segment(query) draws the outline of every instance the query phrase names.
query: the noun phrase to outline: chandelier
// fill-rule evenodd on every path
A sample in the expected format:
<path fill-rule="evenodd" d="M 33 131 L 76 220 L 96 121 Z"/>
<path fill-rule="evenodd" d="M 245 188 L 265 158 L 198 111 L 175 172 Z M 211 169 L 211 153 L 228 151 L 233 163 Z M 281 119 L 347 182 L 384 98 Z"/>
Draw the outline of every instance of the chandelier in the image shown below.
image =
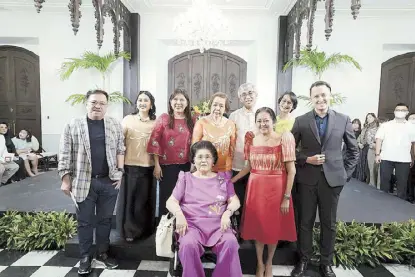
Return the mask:
<path fill-rule="evenodd" d="M 210 4 L 205 0 L 193 0 L 192 6 L 185 12 L 178 15 L 175 19 L 174 27 L 173 31 L 177 33 L 178 37 L 177 43 L 180 45 L 184 45 L 189 48 L 198 48 L 201 53 L 211 48 L 218 48 L 230 42 L 222 38 L 229 36 L 230 33 L 227 19 L 223 17 L 220 9 Z"/>

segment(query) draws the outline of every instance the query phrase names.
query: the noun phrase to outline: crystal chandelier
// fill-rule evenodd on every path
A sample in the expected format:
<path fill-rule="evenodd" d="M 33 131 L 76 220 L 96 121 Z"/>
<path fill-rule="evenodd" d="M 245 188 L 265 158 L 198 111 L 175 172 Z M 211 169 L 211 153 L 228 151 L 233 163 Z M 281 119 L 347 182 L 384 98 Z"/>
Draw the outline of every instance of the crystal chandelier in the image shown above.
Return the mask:
<path fill-rule="evenodd" d="M 228 41 L 220 38 L 227 37 L 230 33 L 227 19 L 223 17 L 220 9 L 212 5 L 208 4 L 206 0 L 193 0 L 192 6 L 185 12 L 180 14 L 175 18 L 174 31 L 178 36 L 177 44 L 186 46 L 190 48 L 198 47 L 201 53 L 211 48 L 218 48 L 228 43 Z"/>

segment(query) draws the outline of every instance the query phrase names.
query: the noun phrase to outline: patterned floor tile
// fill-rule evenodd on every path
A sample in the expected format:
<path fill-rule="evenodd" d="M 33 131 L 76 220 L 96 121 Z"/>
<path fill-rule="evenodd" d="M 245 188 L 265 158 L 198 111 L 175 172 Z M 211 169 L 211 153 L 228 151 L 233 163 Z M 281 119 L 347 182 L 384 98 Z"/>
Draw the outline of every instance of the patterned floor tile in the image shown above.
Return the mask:
<path fill-rule="evenodd" d="M 101 273 L 100 277 L 134 277 L 136 272 L 138 272 L 135 270 L 105 270 Z"/>
<path fill-rule="evenodd" d="M 68 272 L 72 270 L 73 267 L 67 267 L 47 266 L 42 266 L 35 272 L 30 276 L 33 277 L 65 277 Z"/>
<path fill-rule="evenodd" d="M 163 261 L 142 261 L 139 266 L 138 269 L 138 270 L 145 271 L 163 271 L 167 272 L 169 269 L 169 262 Z"/>
<path fill-rule="evenodd" d="M 31 251 L 12 264 L 12 266 L 42 266 L 52 258 L 59 252 L 57 251 Z"/>
<path fill-rule="evenodd" d="M 41 267 L 35 266 L 21 266 L 23 267 L 17 266 L 11 266 L 9 267 L 8 267 L 1 272 L 0 273 L 0 277 L 31 277 L 33 273 L 39 269 Z"/>
<path fill-rule="evenodd" d="M 104 271 L 104 269 L 100 269 L 94 268 L 90 274 L 89 273 L 88 277 L 99 277 L 102 272 Z M 72 268 L 72 270 L 68 272 L 65 276 L 66 277 L 79 277 L 78 272 L 77 274 L 78 268 Z"/>
<path fill-rule="evenodd" d="M 8 250 L 6 251 L 1 251 L 0 254 L 0 266 L 9 266 L 18 260 L 26 254 L 25 252 L 12 250 Z"/>
<path fill-rule="evenodd" d="M 398 277 L 414 277 L 415 275 L 415 268 L 412 267 L 412 268 L 407 265 L 403 265 L 392 264 L 388 265 L 384 265 L 384 267 L 394 275 Z"/>
<path fill-rule="evenodd" d="M 79 261 L 80 260 L 76 258 L 66 257 L 64 251 L 61 251 L 58 253 L 43 265 L 46 266 L 54 266 L 71 267 L 75 267 L 75 266 Z"/>

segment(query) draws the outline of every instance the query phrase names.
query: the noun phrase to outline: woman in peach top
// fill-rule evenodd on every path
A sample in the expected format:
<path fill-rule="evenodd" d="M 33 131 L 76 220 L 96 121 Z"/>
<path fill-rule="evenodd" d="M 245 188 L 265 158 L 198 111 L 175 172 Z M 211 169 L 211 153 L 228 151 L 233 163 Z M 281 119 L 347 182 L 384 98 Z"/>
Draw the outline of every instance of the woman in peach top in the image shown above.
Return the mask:
<path fill-rule="evenodd" d="M 154 231 L 155 207 L 156 202 L 155 195 L 155 178 L 153 177 L 154 163 L 153 155 L 147 153 L 147 145 L 151 134 L 155 125 L 156 113 L 155 99 L 151 93 L 147 91 L 139 91 L 136 102 L 136 111 L 122 119 L 122 124 L 126 147 L 125 156 L 125 170 L 124 183 L 120 190 L 117 207 L 117 225 L 121 235 L 124 238 L 129 242 L 150 234 Z"/>
<path fill-rule="evenodd" d="M 231 172 L 232 168 L 232 163 L 236 139 L 236 128 L 234 122 L 224 117 L 224 113 L 230 111 L 230 105 L 226 94 L 218 92 L 213 94 L 210 101 L 210 115 L 204 117 L 197 121 L 193 131 L 192 144 L 199 141 L 204 140 L 212 142 L 218 152 L 218 159 L 213 168 L 213 172 Z"/>

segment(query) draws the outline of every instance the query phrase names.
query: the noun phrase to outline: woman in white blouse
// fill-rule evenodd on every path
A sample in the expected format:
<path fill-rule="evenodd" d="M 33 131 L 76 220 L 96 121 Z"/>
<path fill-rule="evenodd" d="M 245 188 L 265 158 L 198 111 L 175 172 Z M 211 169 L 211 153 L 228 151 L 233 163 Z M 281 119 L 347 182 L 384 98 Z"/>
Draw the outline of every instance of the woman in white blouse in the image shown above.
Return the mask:
<path fill-rule="evenodd" d="M 38 158 L 36 154 L 31 152 L 37 150 L 34 143 L 33 143 L 32 139 L 35 139 L 28 130 L 22 129 L 17 137 L 11 138 L 14 144 L 16 149 L 16 153 L 24 160 L 24 164 L 27 174 L 32 177 L 38 175 Z"/>

